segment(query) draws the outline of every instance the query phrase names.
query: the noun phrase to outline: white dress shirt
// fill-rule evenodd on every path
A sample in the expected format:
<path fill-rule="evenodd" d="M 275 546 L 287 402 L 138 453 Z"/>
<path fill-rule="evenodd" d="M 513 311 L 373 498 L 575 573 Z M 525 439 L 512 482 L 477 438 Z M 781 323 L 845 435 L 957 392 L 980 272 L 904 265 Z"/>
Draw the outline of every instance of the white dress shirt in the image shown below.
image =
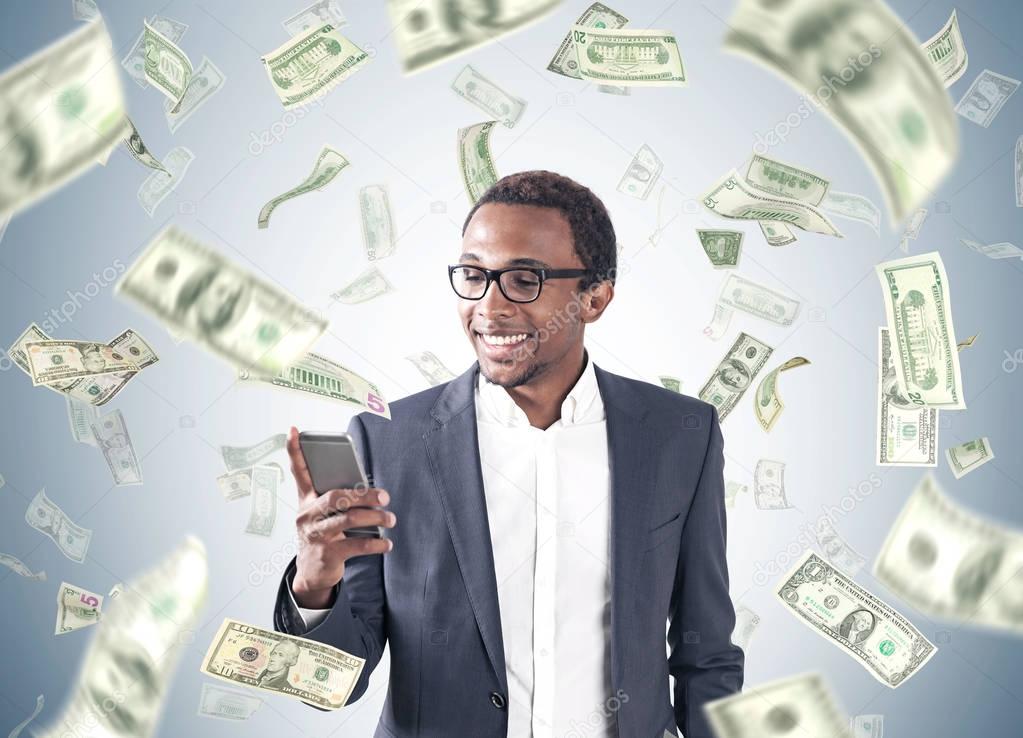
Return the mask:
<path fill-rule="evenodd" d="M 502 386 L 492 384 L 479 373 L 475 396 L 481 466 L 494 559 L 508 682 L 509 738 L 551 738 L 567 734 L 598 738 L 616 736 L 610 678 L 610 545 L 608 509 L 610 486 L 605 414 L 592 363 L 586 351 L 584 371 L 561 405 L 561 418 L 545 430 L 531 426 L 526 415 Z M 297 608 L 309 628 L 319 623 L 329 611 Z"/>

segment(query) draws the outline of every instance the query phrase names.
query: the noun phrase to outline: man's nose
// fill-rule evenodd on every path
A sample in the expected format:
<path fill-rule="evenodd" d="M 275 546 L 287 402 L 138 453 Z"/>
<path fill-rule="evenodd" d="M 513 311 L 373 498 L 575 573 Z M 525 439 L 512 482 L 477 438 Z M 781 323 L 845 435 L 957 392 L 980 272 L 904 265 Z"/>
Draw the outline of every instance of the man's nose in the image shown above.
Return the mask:
<path fill-rule="evenodd" d="M 501 291 L 497 279 L 491 281 L 483 297 L 477 301 L 476 310 L 479 315 L 496 314 L 509 314 L 513 312 L 517 309 L 515 303 L 507 299 Z"/>

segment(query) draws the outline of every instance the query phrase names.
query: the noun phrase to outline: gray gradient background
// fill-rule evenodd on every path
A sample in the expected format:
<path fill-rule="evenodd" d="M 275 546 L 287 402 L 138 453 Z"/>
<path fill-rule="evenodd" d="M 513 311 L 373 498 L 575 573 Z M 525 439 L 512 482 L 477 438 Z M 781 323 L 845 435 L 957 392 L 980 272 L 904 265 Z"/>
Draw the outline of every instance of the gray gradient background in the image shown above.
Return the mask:
<path fill-rule="evenodd" d="M 825 672 L 847 713 L 884 713 L 887 736 L 1019 735 L 1021 639 L 953 623 L 932 621 L 887 591 L 868 572 L 889 526 L 923 471 L 874 467 L 876 335 L 885 317 L 873 265 L 899 256 L 900 225 L 884 224 L 879 239 L 864 225 L 838 219 L 844 241 L 800 232 L 796 245 L 772 250 L 750 225 L 738 273 L 799 296 L 803 309 L 788 329 L 740 314 L 716 343 L 702 336 L 724 273 L 711 270 L 693 228 L 727 224 L 693 206 L 710 182 L 749 156 L 756 131 L 765 132 L 798 108 L 801 96 L 781 78 L 719 48 L 734 2 L 616 2 L 633 27 L 668 28 L 677 34 L 691 82 L 687 89 L 635 89 L 624 99 L 544 71 L 550 56 L 586 1 L 574 0 L 528 28 L 413 77 L 402 77 L 384 2 L 341 2 L 350 22 L 342 32 L 376 55 L 369 65 L 333 91 L 257 156 L 249 142 L 286 116 L 258 59 L 288 39 L 280 22 L 306 3 L 100 2 L 120 59 L 136 39 L 144 14 L 161 13 L 191 25 L 181 44 L 196 65 L 205 53 L 227 76 L 226 86 L 172 136 L 163 118 L 163 95 L 123 77 L 128 107 L 147 144 L 159 156 L 182 144 L 197 156 L 182 184 L 149 219 L 134 197 L 147 173 L 124 150 L 13 219 L 0 246 L 0 344 L 6 346 L 33 320 L 40 322 L 107 266 L 128 265 L 158 230 L 171 221 L 328 314 L 332 324 L 315 349 L 374 379 L 391 401 L 428 386 L 405 355 L 430 349 L 458 374 L 475 359 L 458 320 L 443 266 L 457 258 L 466 203 L 455 154 L 455 130 L 486 117 L 448 89 L 466 62 L 530 103 L 515 129 L 496 128 L 491 141 L 500 174 L 543 167 L 577 178 L 605 199 L 624 247 L 615 301 L 585 339 L 595 363 L 614 372 L 656 383 L 659 373 L 681 376 L 684 392 L 694 395 L 741 329 L 776 347 L 770 366 L 800 354 L 814 362 L 780 381 L 787 409 L 770 436 L 757 427 L 749 397 L 724 422 L 726 477 L 751 485 L 729 514 L 729 554 L 733 599 L 758 611 L 762 620 L 747 654 L 747 686 L 811 669 Z M 353 411 L 346 406 L 266 389 L 236 386 L 232 367 L 192 344 L 175 345 L 161 327 L 107 287 L 55 330 L 58 337 L 108 340 L 129 325 L 142 333 L 162 357 L 111 404 L 123 412 L 144 466 L 145 486 L 114 488 L 102 457 L 69 437 L 64 402 L 4 363 L 0 378 L 1 549 L 49 575 L 42 584 L 0 570 L 5 611 L 0 679 L 0 733 L 23 720 L 43 692 L 47 705 L 35 725 L 51 723 L 69 696 L 93 630 L 53 637 L 56 589 L 62 579 L 101 593 L 156 563 L 189 532 L 201 537 L 209 552 L 210 592 L 193 641 L 184 647 L 156 735 L 370 735 L 384 699 L 389 658 L 385 656 L 361 702 L 327 714 L 270 694 L 252 721 L 238 725 L 196 717 L 201 656 L 225 615 L 269 627 L 278 574 L 294 541 L 295 492 L 290 479 L 280 491 L 278 523 L 271 539 L 245 535 L 249 502 L 224 503 L 213 480 L 223 469 L 218 445 L 250 445 L 289 427 L 344 430 Z M 1012 150 L 1023 127 L 1023 93 L 1016 93 L 988 130 L 960 118 L 961 153 L 955 169 L 925 206 L 932 211 L 910 253 L 939 249 L 949 272 L 957 338 L 981 334 L 961 360 L 968 410 L 942 413 L 938 480 L 957 501 L 1004 524 L 1023 527 L 1023 464 L 1018 453 L 1023 373 L 1003 370 L 1004 353 L 1023 349 L 1018 313 L 1023 263 L 990 260 L 963 247 L 958 239 L 1019 242 L 1022 211 L 1014 207 Z M 856 662 L 803 627 L 753 578 L 758 562 L 788 566 L 786 549 L 814 519 L 874 473 L 881 485 L 836 523 L 840 533 L 869 560 L 858 580 L 908 616 L 941 649 L 922 672 L 896 691 L 880 685 Z M 982 69 L 1023 77 L 1023 5 L 967 0 L 957 5 L 971 63 L 950 94 L 957 101 Z M 396 292 L 357 306 L 332 304 L 328 296 L 366 268 L 355 193 L 373 182 L 387 184 L 400 241 L 396 255 L 379 263 Z M 802 123 L 773 154 L 831 176 L 834 188 L 884 200 L 854 145 L 820 111 Z M 4 68 L 78 27 L 65 0 L 3 3 L 0 56 Z M 30 498 L 41 488 L 77 522 L 95 531 L 86 562 L 75 565 L 22 520 Z M 664 159 L 665 213 L 682 210 L 655 246 L 643 245 L 656 224 L 657 187 L 645 203 L 614 191 L 635 150 L 645 141 Z M 354 164 L 326 188 L 280 207 L 267 230 L 256 230 L 256 214 L 264 201 L 303 180 L 325 142 L 345 153 Z M 752 472 L 759 457 L 785 460 L 788 497 L 800 510 L 761 512 L 752 503 Z M 957 482 L 947 468 L 944 448 L 983 435 L 990 436 L 997 459 Z M 893 7 L 921 41 L 943 26 L 952 8 L 949 1 L 894 0 Z M 250 572 L 277 565 L 261 582 L 249 583 Z"/>

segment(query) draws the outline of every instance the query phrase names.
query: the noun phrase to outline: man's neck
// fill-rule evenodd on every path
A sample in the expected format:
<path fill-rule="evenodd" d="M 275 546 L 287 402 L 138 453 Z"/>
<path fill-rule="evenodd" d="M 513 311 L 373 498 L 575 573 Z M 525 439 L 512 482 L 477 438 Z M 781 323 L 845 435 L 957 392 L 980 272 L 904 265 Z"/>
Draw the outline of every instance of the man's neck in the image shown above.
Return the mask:
<path fill-rule="evenodd" d="M 527 384 L 512 388 L 506 390 L 518 407 L 526 414 L 531 426 L 545 430 L 560 419 L 562 404 L 583 373 L 587 357 L 585 349 L 581 343 L 578 349 L 567 354 L 557 366 Z"/>

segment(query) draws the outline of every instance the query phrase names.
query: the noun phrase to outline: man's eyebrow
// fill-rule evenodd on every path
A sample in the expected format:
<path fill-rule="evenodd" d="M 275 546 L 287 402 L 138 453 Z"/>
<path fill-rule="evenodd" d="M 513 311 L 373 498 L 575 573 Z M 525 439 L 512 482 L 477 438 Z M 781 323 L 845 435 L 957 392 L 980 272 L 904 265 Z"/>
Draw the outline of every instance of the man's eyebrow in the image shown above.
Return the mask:
<path fill-rule="evenodd" d="M 552 268 L 550 264 L 544 261 L 535 258 L 519 257 L 507 261 L 504 266 L 531 266 L 550 269 Z M 479 256 L 471 252 L 464 252 L 459 258 L 460 262 L 473 261 L 480 262 L 482 261 Z"/>

